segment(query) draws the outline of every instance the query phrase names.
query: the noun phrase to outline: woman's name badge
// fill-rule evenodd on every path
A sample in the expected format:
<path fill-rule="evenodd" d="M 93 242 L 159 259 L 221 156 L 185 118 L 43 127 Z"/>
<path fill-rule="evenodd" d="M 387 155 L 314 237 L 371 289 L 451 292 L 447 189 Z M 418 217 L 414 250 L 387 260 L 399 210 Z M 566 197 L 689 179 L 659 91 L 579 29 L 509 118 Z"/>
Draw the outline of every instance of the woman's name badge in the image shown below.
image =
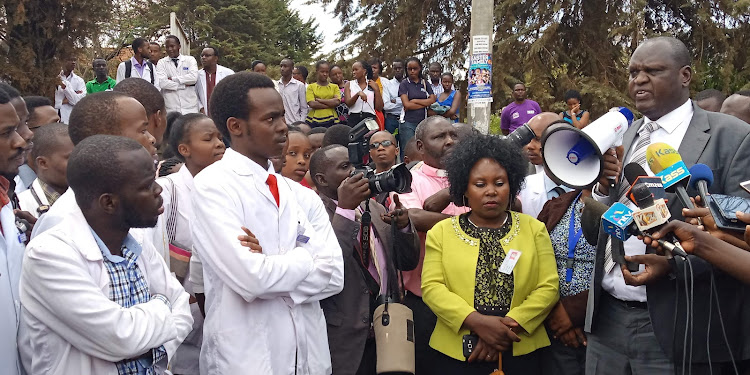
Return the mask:
<path fill-rule="evenodd" d="M 507 254 L 504 260 L 499 269 L 499 272 L 510 275 L 515 267 L 517 262 L 521 255 L 520 251 L 511 248 Z"/>

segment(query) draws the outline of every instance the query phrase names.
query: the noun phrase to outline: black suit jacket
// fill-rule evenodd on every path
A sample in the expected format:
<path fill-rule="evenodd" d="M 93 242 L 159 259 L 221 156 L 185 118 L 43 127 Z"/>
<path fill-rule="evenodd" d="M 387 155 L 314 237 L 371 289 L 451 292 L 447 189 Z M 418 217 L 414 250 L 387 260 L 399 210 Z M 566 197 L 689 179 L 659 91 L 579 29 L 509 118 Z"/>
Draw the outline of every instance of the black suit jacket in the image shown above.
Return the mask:
<path fill-rule="evenodd" d="M 714 182 L 708 192 L 739 196 L 749 196 L 738 184 L 750 178 L 750 125 L 734 117 L 718 113 L 708 112 L 693 104 L 694 115 L 678 150 L 688 168 L 697 163 L 707 164 L 714 173 Z M 741 315 L 745 285 L 697 257 L 690 256 L 694 275 L 693 362 L 702 363 L 708 361 L 706 341 L 710 323 L 710 334 L 709 341 L 711 361 L 730 361 L 729 352 L 723 338 L 716 301 L 710 302 L 710 277 L 713 272 L 718 294 L 719 304 L 728 340 L 735 359 L 741 358 L 743 339 L 743 320 L 747 319 Z M 686 316 L 686 305 L 684 282 L 688 266 L 684 261 L 675 258 L 674 280 L 665 278 L 647 286 L 648 309 L 655 335 L 665 353 L 676 361 L 682 358 Z M 607 235 L 600 232 L 596 261 L 587 311 L 586 328 L 588 332 L 596 332 L 595 318 L 602 291 L 601 284 L 604 273 L 604 257 Z M 624 137 L 623 143 L 626 150 L 630 150 L 644 119 L 639 119 L 629 128 Z M 675 194 L 668 194 L 669 206 L 673 220 L 683 220 L 682 207 Z M 689 196 L 695 196 L 698 192 L 688 189 Z"/>
<path fill-rule="evenodd" d="M 341 293 L 321 301 L 320 303 L 326 317 L 330 352 L 332 361 L 333 374 L 342 375 L 355 375 L 364 352 L 365 342 L 368 336 L 372 319 L 370 305 L 375 296 L 371 295 L 368 284 L 375 282 L 369 272 L 365 272 L 358 262 L 360 243 L 358 239 L 360 224 L 336 214 L 336 205 L 330 198 L 320 195 L 331 219 L 332 226 L 342 250 L 344 261 L 344 287 Z M 391 227 L 380 219 L 380 215 L 387 212 L 386 208 L 371 199 L 370 208 L 374 233 L 383 245 L 386 252 L 390 253 L 394 244 L 400 267 L 403 271 L 413 270 L 417 266 L 420 248 L 419 239 L 416 230 L 410 222 L 409 232 L 396 231 L 396 237 L 392 238 Z M 390 277 L 389 283 L 397 282 L 395 277 Z"/>

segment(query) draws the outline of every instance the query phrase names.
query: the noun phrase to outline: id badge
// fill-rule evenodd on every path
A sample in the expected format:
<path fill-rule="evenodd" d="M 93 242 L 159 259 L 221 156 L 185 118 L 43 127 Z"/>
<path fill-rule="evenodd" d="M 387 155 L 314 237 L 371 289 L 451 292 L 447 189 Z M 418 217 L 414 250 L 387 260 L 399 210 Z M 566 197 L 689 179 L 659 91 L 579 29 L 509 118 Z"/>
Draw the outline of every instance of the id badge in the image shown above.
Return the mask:
<path fill-rule="evenodd" d="M 310 239 L 310 237 L 309 237 L 304 234 L 306 230 L 304 226 L 300 223 L 298 222 L 297 232 L 297 236 L 296 240 L 298 244 L 307 244 Z"/>
<path fill-rule="evenodd" d="M 511 249 L 507 254 L 504 260 L 499 269 L 499 272 L 510 275 L 515 267 L 521 255 L 521 253 L 519 250 Z"/>

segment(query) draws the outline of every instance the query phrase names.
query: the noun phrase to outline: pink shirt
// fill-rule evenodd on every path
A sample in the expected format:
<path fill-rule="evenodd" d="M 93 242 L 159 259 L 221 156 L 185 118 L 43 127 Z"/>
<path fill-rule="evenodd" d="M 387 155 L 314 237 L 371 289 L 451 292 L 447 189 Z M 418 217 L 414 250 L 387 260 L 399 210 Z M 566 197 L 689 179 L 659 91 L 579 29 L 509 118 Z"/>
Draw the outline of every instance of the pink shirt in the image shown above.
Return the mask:
<path fill-rule="evenodd" d="M 376 236 L 374 231 L 370 227 L 370 237 L 374 245 L 379 266 L 385 276 L 387 273 L 387 266 L 385 254 L 385 250 L 380 239 Z M 375 265 L 371 258 L 368 269 L 371 275 L 380 285 L 380 295 L 387 293 L 388 281 L 387 277 L 381 280 Z M 345 209 L 337 206 L 335 212 L 337 214 L 345 218 L 356 222 L 356 214 L 355 210 Z M 357 236 L 357 240 L 361 242 L 361 232 Z"/>
<path fill-rule="evenodd" d="M 405 208 L 417 208 L 422 209 L 425 200 L 439 191 L 450 186 L 445 170 L 440 170 L 423 163 L 412 168 L 412 176 L 411 193 L 399 195 L 400 201 Z M 416 295 L 421 297 L 422 293 L 421 288 L 421 276 L 425 252 L 425 246 L 426 232 L 419 232 L 420 244 L 420 253 L 419 262 L 416 269 L 412 271 L 403 272 L 405 286 L 408 291 Z M 451 215 L 459 215 L 469 211 L 469 207 L 459 207 L 451 203 L 441 213 Z"/>

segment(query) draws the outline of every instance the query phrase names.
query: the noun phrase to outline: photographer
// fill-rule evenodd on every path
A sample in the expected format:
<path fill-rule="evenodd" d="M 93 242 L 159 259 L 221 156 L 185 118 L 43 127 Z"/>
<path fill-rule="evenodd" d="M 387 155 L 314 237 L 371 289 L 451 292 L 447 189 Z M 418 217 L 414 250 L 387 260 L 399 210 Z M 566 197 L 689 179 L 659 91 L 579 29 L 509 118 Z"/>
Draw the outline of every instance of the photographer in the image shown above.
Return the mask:
<path fill-rule="evenodd" d="M 375 374 L 376 364 L 375 334 L 372 327 L 373 313 L 377 305 L 389 298 L 398 302 L 403 291 L 392 286 L 398 286 L 398 275 L 387 270 L 413 270 L 418 263 L 419 239 L 407 212 L 399 202 L 398 195 L 394 195 L 396 211 L 388 212 L 386 208 L 372 199 L 367 179 L 360 173 L 350 176 L 355 168 L 350 162 L 347 148 L 339 145 L 331 145 L 320 149 L 311 158 L 310 173 L 330 217 L 333 228 L 343 252 L 345 267 L 344 289 L 341 293 L 321 301 L 327 323 L 329 344 L 334 374 Z M 369 210 L 372 219 L 370 227 L 369 246 L 363 246 L 360 232 L 362 228 L 361 218 Z M 394 238 L 389 224 L 397 225 L 398 229 Z M 395 295 L 389 294 L 391 290 L 399 290 Z M 397 220 L 392 223 L 391 217 L 395 214 Z"/>

